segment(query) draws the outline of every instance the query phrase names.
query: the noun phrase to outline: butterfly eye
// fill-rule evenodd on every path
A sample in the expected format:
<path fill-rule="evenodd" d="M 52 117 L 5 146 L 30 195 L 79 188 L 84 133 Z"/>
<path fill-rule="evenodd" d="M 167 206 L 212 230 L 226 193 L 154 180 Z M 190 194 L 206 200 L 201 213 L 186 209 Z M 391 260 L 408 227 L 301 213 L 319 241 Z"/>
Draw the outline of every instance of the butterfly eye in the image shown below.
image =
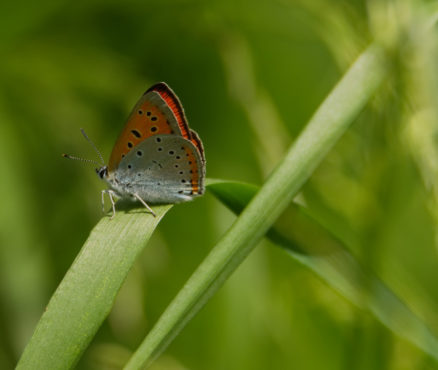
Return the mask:
<path fill-rule="evenodd" d="M 107 172 L 107 168 L 105 165 L 104 167 L 97 169 L 96 168 L 96 172 L 101 179 L 102 179 L 107 176 L 108 170 Z"/>

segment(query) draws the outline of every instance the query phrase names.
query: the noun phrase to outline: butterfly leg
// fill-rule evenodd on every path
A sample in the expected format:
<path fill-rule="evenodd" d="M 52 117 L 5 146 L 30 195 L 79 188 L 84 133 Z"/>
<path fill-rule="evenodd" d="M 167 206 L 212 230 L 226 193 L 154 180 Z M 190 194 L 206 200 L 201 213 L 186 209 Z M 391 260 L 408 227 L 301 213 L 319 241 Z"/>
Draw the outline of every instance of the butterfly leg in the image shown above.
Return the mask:
<path fill-rule="evenodd" d="M 104 194 L 108 194 L 112 207 L 113 214 L 112 215 L 109 219 L 113 219 L 115 215 L 115 202 L 113 196 L 115 196 L 116 195 L 114 191 L 107 189 L 104 190 L 102 190 L 102 209 L 104 213 L 105 211 L 104 198 Z"/>
<path fill-rule="evenodd" d="M 142 203 L 153 216 L 156 217 L 156 214 L 155 213 L 147 204 L 137 193 L 133 193 L 135 194 L 131 194 Z"/>
<path fill-rule="evenodd" d="M 101 195 L 102 211 L 104 214 L 105 210 L 105 203 L 104 196 L 106 192 L 106 190 L 102 190 Z"/>

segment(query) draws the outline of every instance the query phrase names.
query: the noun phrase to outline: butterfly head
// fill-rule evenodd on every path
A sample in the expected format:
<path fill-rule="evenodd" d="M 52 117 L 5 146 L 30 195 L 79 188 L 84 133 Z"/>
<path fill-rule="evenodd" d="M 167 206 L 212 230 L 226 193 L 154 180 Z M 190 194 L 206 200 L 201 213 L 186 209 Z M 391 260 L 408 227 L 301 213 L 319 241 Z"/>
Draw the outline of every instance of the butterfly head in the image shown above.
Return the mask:
<path fill-rule="evenodd" d="M 106 178 L 108 175 L 108 169 L 106 165 L 103 166 L 99 168 L 96 168 L 95 170 L 99 177 L 102 179 Z"/>

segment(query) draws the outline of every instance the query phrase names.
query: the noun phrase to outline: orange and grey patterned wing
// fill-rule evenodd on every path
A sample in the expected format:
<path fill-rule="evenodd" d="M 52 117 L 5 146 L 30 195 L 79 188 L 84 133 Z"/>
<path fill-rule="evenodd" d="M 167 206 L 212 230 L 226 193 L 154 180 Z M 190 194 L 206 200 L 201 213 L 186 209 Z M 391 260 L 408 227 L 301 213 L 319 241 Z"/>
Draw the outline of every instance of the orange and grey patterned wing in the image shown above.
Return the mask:
<path fill-rule="evenodd" d="M 150 137 L 155 135 L 164 134 L 181 136 L 188 140 L 192 140 L 191 133 L 188 127 L 183 108 L 178 98 L 170 88 L 164 83 L 157 83 L 145 92 L 135 106 L 129 117 L 125 126 L 118 138 L 111 154 L 108 166 L 108 170 L 111 172 L 117 168 L 121 160 L 135 147 L 140 143 Z"/>
<path fill-rule="evenodd" d="M 204 186 L 205 170 L 204 163 L 197 148 L 192 142 L 178 135 L 155 135 L 141 143 L 122 160 L 115 174 L 117 182 L 127 186 L 132 194 L 137 194 L 147 202 L 156 203 L 175 203 L 189 200 L 204 193 Z"/>

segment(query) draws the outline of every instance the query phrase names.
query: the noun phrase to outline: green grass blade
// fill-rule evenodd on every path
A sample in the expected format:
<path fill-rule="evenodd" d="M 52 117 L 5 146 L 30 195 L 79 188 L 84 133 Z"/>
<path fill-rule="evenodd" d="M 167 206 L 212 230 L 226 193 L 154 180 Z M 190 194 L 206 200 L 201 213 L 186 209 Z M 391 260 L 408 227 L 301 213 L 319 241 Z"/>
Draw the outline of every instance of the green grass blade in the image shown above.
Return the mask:
<path fill-rule="evenodd" d="M 386 285 L 371 271 L 362 265 L 337 238 L 310 215 L 305 208 L 295 203 L 291 203 L 279 220 L 266 234 L 270 240 L 287 251 L 290 256 L 306 266 L 322 279 L 332 288 L 361 309 L 365 309 L 372 313 L 374 317 L 395 333 L 409 341 L 425 352 L 438 360 L 438 340 L 436 336 L 420 318 Z M 207 188 L 237 215 L 242 211 L 257 192 L 258 186 L 243 183 L 224 181 L 214 181 Z"/>
<path fill-rule="evenodd" d="M 39 323 L 18 364 L 17 369 L 67 369 L 74 366 L 109 312 L 117 294 L 130 269 L 161 219 L 171 206 L 153 207 L 158 217 L 153 217 L 143 209 L 134 209 L 124 212 L 119 209 L 112 221 L 107 217 L 102 218 L 93 230 L 67 273 L 52 297 Z"/>
<path fill-rule="evenodd" d="M 286 208 L 316 167 L 363 108 L 380 85 L 386 73 L 386 58 L 382 49 L 375 44 L 364 51 L 322 104 L 274 172 L 227 232 L 193 274 L 171 303 L 126 365 L 126 369 L 140 369 L 157 357 L 184 326 L 199 310 L 246 257 L 260 240 L 279 216 Z"/>

